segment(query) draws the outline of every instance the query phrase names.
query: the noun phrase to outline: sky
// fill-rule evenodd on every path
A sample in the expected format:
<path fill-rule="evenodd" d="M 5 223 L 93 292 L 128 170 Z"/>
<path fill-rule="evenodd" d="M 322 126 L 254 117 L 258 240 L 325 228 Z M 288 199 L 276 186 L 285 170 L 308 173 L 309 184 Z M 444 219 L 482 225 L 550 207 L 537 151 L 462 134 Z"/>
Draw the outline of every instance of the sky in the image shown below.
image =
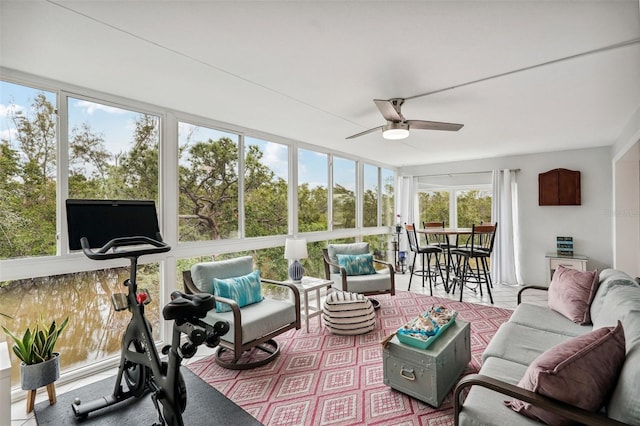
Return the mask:
<path fill-rule="evenodd" d="M 69 118 L 69 131 L 71 135 L 74 128 L 80 128 L 83 123 L 88 123 L 93 133 L 103 137 L 110 152 L 116 153 L 128 150 L 132 140 L 136 119 L 140 113 L 107 105 L 70 97 L 68 102 Z M 19 109 L 28 112 L 35 96 L 42 91 L 51 103 L 56 104 L 56 97 L 54 93 L 0 81 L 0 138 L 11 142 L 12 148 L 17 148 L 15 141 L 15 128 L 10 118 L 11 108 Z M 327 187 L 327 154 L 301 149 L 299 153 L 299 174 L 301 182 L 308 182 L 311 187 Z M 262 163 L 266 165 L 278 176 L 288 180 L 288 152 L 289 146 L 245 136 L 245 144 L 257 144 L 263 153 Z M 199 141 L 211 139 L 216 140 L 223 136 L 228 137 L 237 142 L 239 138 L 235 134 L 180 122 L 179 131 L 179 142 L 184 144 L 186 132 L 193 131 L 192 141 Z M 355 161 L 337 158 L 334 162 L 334 178 L 336 183 L 355 191 Z M 365 172 L 365 189 L 377 187 L 377 176 L 369 170 Z"/>

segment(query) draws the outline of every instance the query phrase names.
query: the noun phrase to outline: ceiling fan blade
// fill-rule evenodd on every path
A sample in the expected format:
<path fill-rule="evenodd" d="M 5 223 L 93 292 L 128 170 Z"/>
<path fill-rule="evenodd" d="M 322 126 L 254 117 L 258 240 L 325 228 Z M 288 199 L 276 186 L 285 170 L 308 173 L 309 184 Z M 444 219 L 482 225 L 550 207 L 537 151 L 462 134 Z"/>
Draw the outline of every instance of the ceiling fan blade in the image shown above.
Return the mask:
<path fill-rule="evenodd" d="M 375 131 L 382 130 L 383 126 L 379 126 L 359 133 L 348 137 L 345 139 L 351 139 L 359 137 Z"/>
<path fill-rule="evenodd" d="M 402 99 L 395 98 L 393 99 L 387 100 L 373 99 L 376 105 L 385 119 L 389 121 L 398 122 L 404 121 L 404 117 L 400 113 L 400 108 L 403 102 Z"/>
<path fill-rule="evenodd" d="M 458 131 L 465 125 L 461 124 L 451 123 L 428 121 L 418 120 L 407 120 L 406 122 L 409 126 L 410 129 L 418 129 L 435 130 L 454 131 Z"/>

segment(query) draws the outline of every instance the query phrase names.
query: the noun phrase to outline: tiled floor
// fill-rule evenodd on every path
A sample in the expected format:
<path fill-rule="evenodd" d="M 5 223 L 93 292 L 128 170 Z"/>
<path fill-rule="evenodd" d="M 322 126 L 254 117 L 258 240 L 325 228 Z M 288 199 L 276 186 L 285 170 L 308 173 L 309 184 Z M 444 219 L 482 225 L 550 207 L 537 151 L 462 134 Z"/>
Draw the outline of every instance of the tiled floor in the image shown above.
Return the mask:
<path fill-rule="evenodd" d="M 495 307 L 514 309 L 516 305 L 517 292 L 522 287 L 494 284 L 492 291 Z M 11 426 L 32 426 L 37 425 L 33 413 L 26 415 L 26 403 L 24 399 L 12 404 L 12 419 Z M 62 385 L 56 387 L 58 395 L 72 391 L 89 383 L 113 376 L 115 372 L 110 370 L 102 373 L 93 375 L 89 378 Z M 470 290 L 465 289 L 462 301 L 474 303 L 491 304 L 486 290 L 482 297 Z M 410 274 L 396 274 L 396 290 L 408 290 Z M 527 294 L 526 301 L 537 303 L 546 303 L 545 292 L 532 291 Z M 459 296 L 458 288 L 455 295 L 447 294 L 441 284 L 434 287 L 433 296 L 458 300 Z M 411 286 L 411 291 L 429 294 L 429 287 L 427 283 L 423 289 L 420 277 L 414 277 Z M 210 355 L 212 350 L 201 345 L 196 356 L 184 362 L 185 364 Z M 40 392 L 37 396 L 36 403 L 47 400 L 47 392 Z"/>

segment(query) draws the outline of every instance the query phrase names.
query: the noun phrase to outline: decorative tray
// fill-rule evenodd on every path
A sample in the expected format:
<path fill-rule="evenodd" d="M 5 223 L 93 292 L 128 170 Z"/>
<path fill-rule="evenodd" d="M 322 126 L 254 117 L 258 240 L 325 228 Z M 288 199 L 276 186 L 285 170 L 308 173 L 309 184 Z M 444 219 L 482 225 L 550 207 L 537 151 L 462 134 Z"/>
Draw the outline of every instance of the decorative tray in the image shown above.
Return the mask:
<path fill-rule="evenodd" d="M 407 323 L 397 331 L 397 338 L 402 343 L 422 349 L 426 349 L 456 320 L 457 312 L 446 308 L 443 306 L 432 306 L 430 309 Z"/>

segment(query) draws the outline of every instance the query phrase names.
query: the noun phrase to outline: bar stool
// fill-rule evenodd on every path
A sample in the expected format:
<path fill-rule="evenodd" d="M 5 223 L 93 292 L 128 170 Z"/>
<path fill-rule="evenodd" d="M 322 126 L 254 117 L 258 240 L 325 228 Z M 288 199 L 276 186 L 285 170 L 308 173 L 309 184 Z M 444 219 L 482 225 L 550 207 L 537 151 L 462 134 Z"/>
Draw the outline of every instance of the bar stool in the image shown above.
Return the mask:
<path fill-rule="evenodd" d="M 466 246 L 453 248 L 450 252 L 457 257 L 457 276 L 459 280 L 460 294 L 460 301 L 462 301 L 463 288 L 475 283 L 476 287 L 468 287 L 473 289 L 478 288 L 481 296 L 483 295 L 482 288 L 484 282 L 492 304 L 494 303 L 491 292 L 492 284 L 489 267 L 488 260 L 492 254 L 497 227 L 497 223 L 491 224 L 472 225 L 472 233 L 469 242 Z M 452 294 L 455 292 L 455 284 L 451 286 Z M 475 264 L 475 271 L 471 263 L 472 258 Z M 482 264 L 482 270 L 479 268 Z"/>
<path fill-rule="evenodd" d="M 422 277 L 422 285 L 425 286 L 426 279 L 428 279 L 430 288 L 430 295 L 433 295 L 433 284 L 436 280 L 436 271 L 437 271 L 444 283 L 444 277 L 438 263 L 435 264 L 435 268 L 431 268 L 431 256 L 434 255 L 442 254 L 443 249 L 437 246 L 433 245 L 420 246 L 414 224 L 405 224 L 410 248 L 414 255 L 408 289 L 410 290 L 412 279 L 414 275 L 418 275 Z M 415 269 L 415 265 L 418 255 L 421 255 L 422 269 L 418 270 Z"/>
<path fill-rule="evenodd" d="M 451 245 L 448 234 L 444 232 L 445 222 L 431 222 L 423 221 L 423 227 L 426 231 L 430 230 L 436 232 L 426 232 L 425 235 L 427 244 L 436 246 L 442 248 L 443 252 L 439 254 L 436 254 L 436 262 L 441 271 L 444 268 L 446 275 L 446 279 L 442 281 L 446 292 L 449 293 L 449 277 L 454 271 L 454 265 L 451 253 L 451 249 L 456 247 L 456 245 Z M 438 230 L 442 230 L 442 232 L 437 232 Z M 441 259 L 444 258 L 444 263 Z"/>

